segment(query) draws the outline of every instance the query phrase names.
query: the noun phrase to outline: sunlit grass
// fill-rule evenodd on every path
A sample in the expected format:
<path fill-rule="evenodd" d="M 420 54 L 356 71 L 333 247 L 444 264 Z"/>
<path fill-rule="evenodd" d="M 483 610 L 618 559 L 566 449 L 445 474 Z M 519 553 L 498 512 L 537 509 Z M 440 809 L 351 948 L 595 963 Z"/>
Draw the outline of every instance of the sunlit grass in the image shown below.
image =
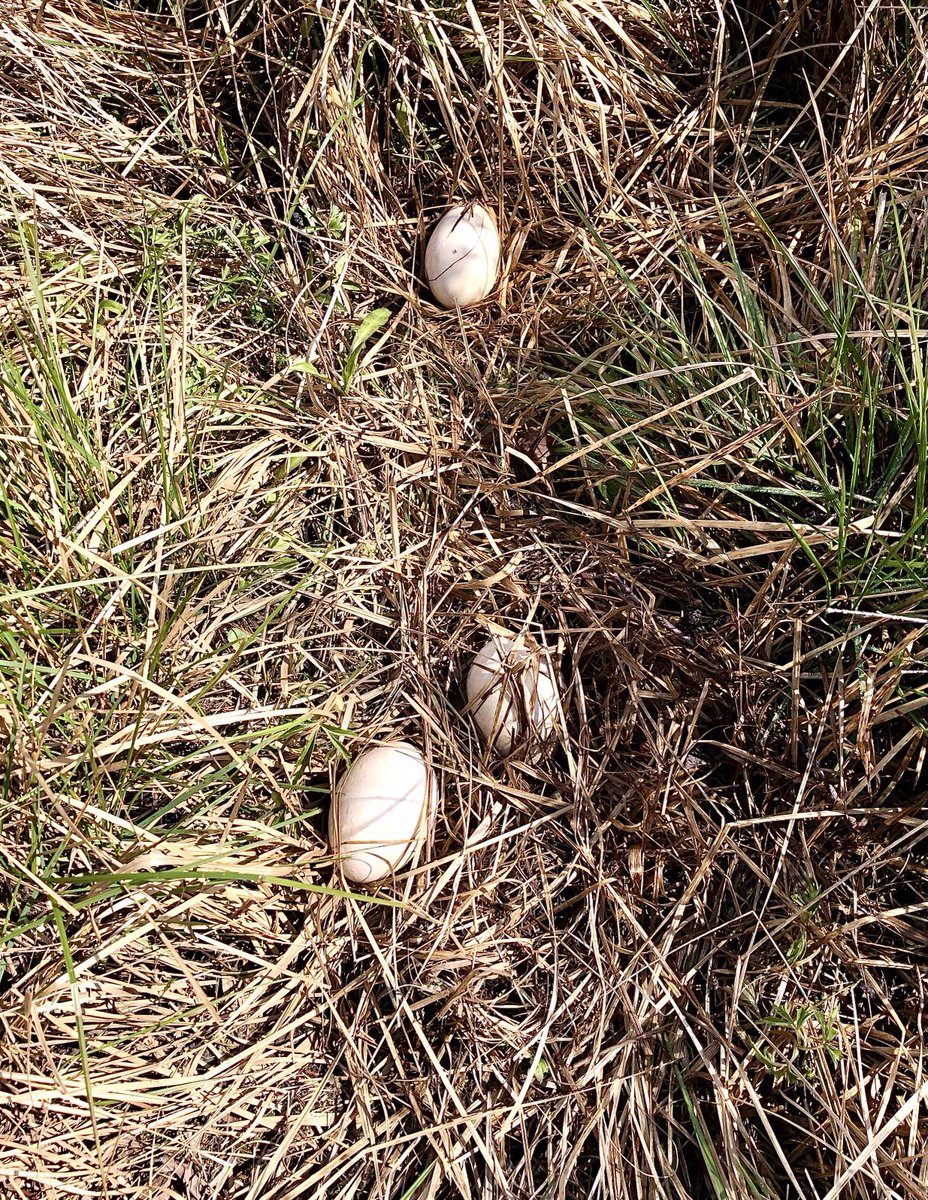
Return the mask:
<path fill-rule="evenodd" d="M 419 5 L 334 10 L 75 2 L 9 16 L 0 33 L 11 67 L 0 72 L 0 1130 L 0 1194 L 241 1200 L 519 1197 L 530 1200 L 919 1200 L 924 1193 L 924 909 L 928 451 L 925 216 L 927 59 L 922 16 L 906 5 L 819 4 Z M 412 738 L 435 766 L 442 791 L 423 863 L 367 896 L 345 890 L 333 870 L 325 823 L 333 780 L 370 738 Z M 486 757 L 463 710 L 463 671 L 490 625 L 531 629 L 558 664 L 563 720 L 556 748 L 534 764 Z M 506 235 L 502 288 L 488 303 L 461 314 L 437 311 L 421 283 L 422 237 L 448 200 L 467 196 L 493 207 Z"/>

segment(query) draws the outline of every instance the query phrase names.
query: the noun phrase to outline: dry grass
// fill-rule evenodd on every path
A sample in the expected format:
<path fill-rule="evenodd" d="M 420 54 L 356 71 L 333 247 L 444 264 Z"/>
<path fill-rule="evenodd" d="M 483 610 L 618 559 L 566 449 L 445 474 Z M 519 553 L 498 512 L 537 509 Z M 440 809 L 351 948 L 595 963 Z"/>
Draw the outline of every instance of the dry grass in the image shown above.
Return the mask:
<path fill-rule="evenodd" d="M 928 169 L 928 25 L 923 7 L 886 3 L 528 3 L 138 6 L 8 3 L 0 32 L 0 422 L 0 730 L 7 744 L 0 811 L 0 1195 L 18 1200 L 284 1200 L 288 1198 L 595 1200 L 916 1200 L 928 1192 L 925 755 L 928 467 L 925 234 Z M 387 734 L 418 740 L 439 769 L 443 798 L 426 862 L 367 899 L 335 888 L 323 833 L 328 790 L 347 753 Z M 532 630 L 556 655 L 564 690 L 559 746 L 540 764 L 486 762 L 462 713 L 462 669 L 491 622 Z M 508 238 L 500 298 L 462 317 L 434 310 L 417 279 L 422 234 L 449 197 L 478 196 L 500 215 Z"/>

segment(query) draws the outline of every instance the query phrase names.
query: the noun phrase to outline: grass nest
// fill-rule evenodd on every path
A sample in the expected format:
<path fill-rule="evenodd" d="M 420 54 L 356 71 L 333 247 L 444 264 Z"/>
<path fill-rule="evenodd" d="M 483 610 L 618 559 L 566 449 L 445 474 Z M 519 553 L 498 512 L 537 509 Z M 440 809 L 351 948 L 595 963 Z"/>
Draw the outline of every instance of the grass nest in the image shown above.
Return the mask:
<path fill-rule="evenodd" d="M 928 463 L 924 343 L 928 56 L 923 13 L 892 3 L 548 4 L 106 4 L 53 0 L 11 8 L 0 30 L 0 522 L 0 734 L 6 747 L 0 815 L 0 1191 L 17 1200 L 285 1200 L 289 1198 L 588 1200 L 917 1200 L 928 1176 L 925 1063 L 925 528 Z M 324 836 L 328 795 L 346 759 L 372 739 L 397 735 L 419 742 L 441 779 L 441 807 L 422 861 L 368 898 L 339 887 Z M 532 632 L 558 662 L 562 702 L 557 740 L 540 760 L 493 761 L 461 712 L 469 659 L 493 624 Z M 420 279 L 423 236 L 448 200 L 475 197 L 497 212 L 505 232 L 503 285 L 491 302 L 465 314 L 436 311 Z"/>

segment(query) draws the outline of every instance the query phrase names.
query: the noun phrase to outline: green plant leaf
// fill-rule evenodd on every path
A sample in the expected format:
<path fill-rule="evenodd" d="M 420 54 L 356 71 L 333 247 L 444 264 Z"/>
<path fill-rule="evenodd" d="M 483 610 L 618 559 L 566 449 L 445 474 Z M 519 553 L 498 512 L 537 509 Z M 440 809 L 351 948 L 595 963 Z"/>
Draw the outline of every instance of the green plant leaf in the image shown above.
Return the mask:
<path fill-rule="evenodd" d="M 372 336 L 376 333 L 390 320 L 392 313 L 390 309 L 381 307 L 373 310 L 365 316 L 357 327 L 343 371 L 343 382 L 345 389 L 349 387 L 355 373 L 362 349 Z"/>

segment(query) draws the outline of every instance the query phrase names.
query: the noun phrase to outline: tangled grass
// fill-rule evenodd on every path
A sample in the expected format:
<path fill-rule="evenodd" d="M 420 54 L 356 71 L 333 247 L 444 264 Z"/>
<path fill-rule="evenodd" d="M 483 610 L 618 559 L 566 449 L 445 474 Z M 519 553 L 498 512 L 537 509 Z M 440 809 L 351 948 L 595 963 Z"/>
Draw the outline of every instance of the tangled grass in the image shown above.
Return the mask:
<path fill-rule="evenodd" d="M 0 733 L 6 745 L 0 815 L 0 1194 L 13 1200 L 333 1200 L 542 1200 L 919 1200 L 928 1190 L 925 757 L 926 651 L 928 24 L 923 6 L 880 0 L 520 3 L 123 4 L 7 2 L 0 27 Z M 440 776 L 442 800 L 425 860 L 369 898 L 339 888 L 324 837 L 327 796 L 344 760 L 371 739 L 396 735 L 421 743 Z M 542 763 L 486 760 L 462 711 L 462 671 L 490 626 L 531 630 L 559 662 L 563 704 L 557 746 Z M 505 234 L 503 285 L 494 301 L 461 315 L 436 311 L 419 278 L 423 235 L 449 198 L 478 197 L 498 214 Z"/>

